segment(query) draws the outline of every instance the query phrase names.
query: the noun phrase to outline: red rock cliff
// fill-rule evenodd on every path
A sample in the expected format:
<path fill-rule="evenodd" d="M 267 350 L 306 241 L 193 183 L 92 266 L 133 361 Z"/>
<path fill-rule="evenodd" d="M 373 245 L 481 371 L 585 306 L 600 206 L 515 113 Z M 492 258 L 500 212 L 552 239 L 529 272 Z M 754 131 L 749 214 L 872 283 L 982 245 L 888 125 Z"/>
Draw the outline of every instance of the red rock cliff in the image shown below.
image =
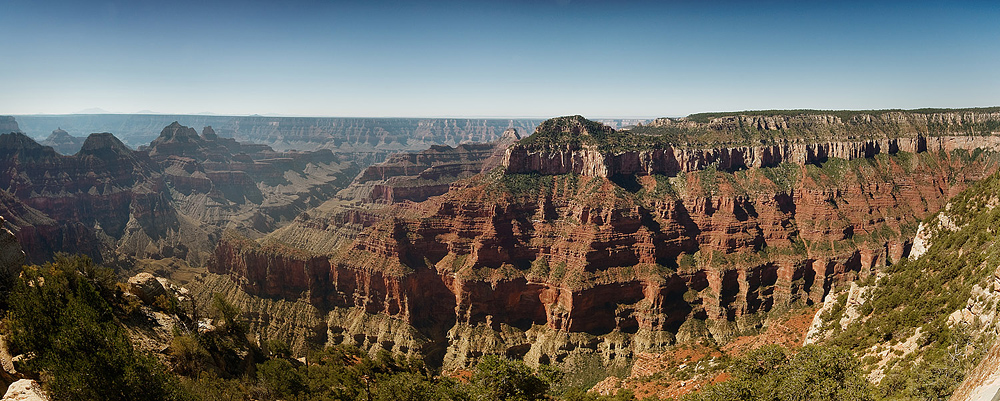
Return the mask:
<path fill-rule="evenodd" d="M 416 327 L 489 327 L 498 332 L 511 328 L 523 331 L 540 326 L 562 333 L 663 333 L 669 341 L 708 335 L 722 341 L 754 326 L 763 312 L 796 304 L 819 303 L 829 291 L 903 257 L 918 221 L 941 206 L 953 194 L 997 168 L 995 154 L 966 150 L 994 144 L 992 137 L 929 137 L 927 146 L 917 139 L 903 147 L 897 139 L 886 142 L 886 148 L 901 147 L 898 152 L 881 153 L 882 142 L 857 142 L 816 147 L 829 156 L 820 165 L 787 163 L 742 169 L 676 170 L 673 177 L 610 169 L 612 157 L 598 152 L 605 174 L 597 167 L 530 175 L 498 170 L 453 183 L 448 193 L 420 203 L 398 205 L 381 214 L 388 218 L 367 228 L 346 245 L 284 263 L 283 253 L 263 250 L 256 245 L 222 244 L 216 251 L 211 270 L 232 275 L 249 291 L 269 295 L 291 295 L 281 290 L 288 277 L 302 278 L 290 287 L 324 308 L 353 307 L 395 317 Z M 463 352 L 449 351 L 450 358 L 462 358 Z M 924 146 L 945 151 L 923 152 Z M 431 338 L 442 334 L 424 331 Z"/>

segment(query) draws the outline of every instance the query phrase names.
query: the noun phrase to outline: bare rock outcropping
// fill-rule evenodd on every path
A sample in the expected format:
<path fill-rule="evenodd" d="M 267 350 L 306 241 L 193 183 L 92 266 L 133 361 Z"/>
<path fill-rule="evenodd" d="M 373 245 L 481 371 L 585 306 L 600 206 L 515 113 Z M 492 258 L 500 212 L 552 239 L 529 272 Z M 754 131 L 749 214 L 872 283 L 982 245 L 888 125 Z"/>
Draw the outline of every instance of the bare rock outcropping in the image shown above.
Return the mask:
<path fill-rule="evenodd" d="M 152 274 L 143 272 L 129 278 L 128 283 L 130 293 L 135 295 L 147 304 L 153 304 L 157 298 L 166 295 L 167 291 L 163 284 Z"/>
<path fill-rule="evenodd" d="M 313 253 L 326 254 L 351 241 L 364 229 L 386 218 L 392 204 L 423 201 L 431 197 L 447 193 L 452 183 L 498 167 L 506 149 L 520 139 L 516 129 L 507 129 L 497 142 L 486 144 L 465 144 L 454 147 L 444 146 L 434 146 L 424 152 L 392 154 L 385 162 L 367 167 L 344 189 L 332 199 L 299 215 L 289 224 L 266 236 L 262 241 L 281 244 Z"/>
<path fill-rule="evenodd" d="M 39 383 L 34 380 L 28 379 L 21 379 L 11 384 L 0 401 L 50 401 L 50 399 Z"/>

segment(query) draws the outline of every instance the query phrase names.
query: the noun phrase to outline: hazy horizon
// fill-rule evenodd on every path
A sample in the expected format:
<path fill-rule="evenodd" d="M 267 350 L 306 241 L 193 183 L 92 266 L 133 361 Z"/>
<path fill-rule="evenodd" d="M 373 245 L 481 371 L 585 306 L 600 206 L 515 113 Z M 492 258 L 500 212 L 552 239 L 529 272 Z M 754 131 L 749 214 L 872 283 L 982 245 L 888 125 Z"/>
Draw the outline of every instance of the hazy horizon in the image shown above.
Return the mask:
<path fill-rule="evenodd" d="M 935 3 L 931 2 L 745 2 L 558 1 L 538 2 L 438 1 L 402 4 L 384 1 L 253 3 L 225 2 L 39 2 L 0 0 L 0 20 L 10 38 L 0 73 L 5 79 L 0 115 L 74 114 L 94 108 L 125 114 L 153 111 L 157 114 L 245 116 L 464 118 L 537 118 L 579 114 L 594 118 L 631 118 L 676 117 L 700 112 L 781 109 L 889 109 L 989 107 L 1000 103 L 1000 5 L 988 2 Z"/>

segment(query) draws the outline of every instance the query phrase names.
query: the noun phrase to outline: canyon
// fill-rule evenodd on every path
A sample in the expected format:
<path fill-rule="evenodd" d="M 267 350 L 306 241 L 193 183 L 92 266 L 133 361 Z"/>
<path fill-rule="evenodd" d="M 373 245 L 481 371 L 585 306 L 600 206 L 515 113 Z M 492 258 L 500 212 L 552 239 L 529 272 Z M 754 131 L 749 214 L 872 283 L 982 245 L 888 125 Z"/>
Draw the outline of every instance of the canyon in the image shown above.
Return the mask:
<path fill-rule="evenodd" d="M 132 150 L 110 133 L 90 134 L 74 155 L 60 155 L 52 147 L 42 146 L 13 126 L 11 132 L 0 135 L 0 208 L 31 262 L 38 263 L 49 259 L 56 252 L 84 253 L 99 261 L 111 263 L 122 258 L 152 258 L 175 257 L 197 264 L 204 263 L 224 230 L 234 230 L 250 236 L 259 236 L 292 219 L 302 210 L 319 204 L 346 184 L 358 172 L 355 164 L 342 161 L 328 150 L 305 152 L 277 152 L 264 145 L 243 144 L 231 139 L 217 137 L 209 126 L 199 136 L 193 129 L 173 123 L 162 130 L 160 136 L 147 147 L 140 150 Z"/>
<path fill-rule="evenodd" d="M 422 360 L 429 366 L 451 373 L 472 367 L 484 354 L 500 354 L 535 365 L 552 364 L 568 372 L 568 385 L 588 387 L 610 375 L 627 375 L 636 360 L 673 346 L 733 345 L 774 331 L 789 315 L 803 320 L 855 283 L 884 274 L 910 257 L 917 236 L 917 253 L 927 252 L 926 234 L 917 235 L 919 223 L 946 207 L 950 199 L 1000 168 L 1000 113 L 988 108 L 967 110 L 696 115 L 678 119 L 659 119 L 621 130 L 575 115 L 531 124 L 534 133 L 513 121 L 426 126 L 426 142 L 405 142 L 421 151 L 366 141 L 364 147 L 311 128 L 316 120 L 302 119 L 296 144 L 312 150 L 276 150 L 271 144 L 237 141 L 231 128 L 206 125 L 199 131 L 175 121 L 161 126 L 158 136 L 134 150 L 110 133 L 90 134 L 71 155 L 74 139 L 66 130 L 53 132 L 48 143 L 66 148 L 59 152 L 25 135 L 13 119 L 0 121 L 10 132 L 0 136 L 0 213 L 11 236 L 1 234 L 4 261 L 42 263 L 56 252 L 84 253 L 109 266 L 144 265 L 183 277 L 198 305 L 210 305 L 217 293 L 245 311 L 251 330 L 265 340 L 284 340 L 298 356 L 317 344 L 358 346 L 375 356 L 381 350 Z M 399 118 L 399 127 L 419 121 Z"/>
<path fill-rule="evenodd" d="M 647 128 L 618 131 L 576 116 L 543 121 L 533 135 L 506 147 L 498 165 L 450 182 L 446 193 L 434 183 L 416 197 L 389 195 L 372 185 L 301 214 L 295 222 L 259 239 L 234 236 L 221 239 L 208 266 L 211 272 L 226 275 L 250 295 L 306 301 L 326 317 L 327 341 L 418 356 L 447 370 L 468 367 L 481 355 L 498 352 L 533 363 L 553 363 L 578 373 L 599 368 L 605 374 L 626 368 L 637 353 L 706 339 L 721 343 L 766 329 L 772 314 L 822 302 L 829 293 L 878 272 L 908 255 L 918 223 L 963 189 L 997 170 L 996 112 L 956 112 L 830 116 L 719 117 L 705 122 L 670 119 L 671 128 L 654 137 Z M 415 173 L 398 160 L 363 172 L 352 186 L 357 190 L 365 179 Z M 711 142 L 714 137 L 738 138 L 745 132 L 755 133 L 751 143 Z M 810 141 L 811 132 L 829 132 L 837 140 Z"/>

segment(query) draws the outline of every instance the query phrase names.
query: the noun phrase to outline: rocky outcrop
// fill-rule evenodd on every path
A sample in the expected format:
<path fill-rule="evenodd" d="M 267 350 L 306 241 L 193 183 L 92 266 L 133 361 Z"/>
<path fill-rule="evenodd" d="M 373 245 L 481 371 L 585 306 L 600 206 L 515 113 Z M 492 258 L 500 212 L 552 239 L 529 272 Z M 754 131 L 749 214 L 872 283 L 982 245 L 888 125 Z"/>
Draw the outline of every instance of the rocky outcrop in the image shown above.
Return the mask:
<path fill-rule="evenodd" d="M 328 150 L 305 152 L 276 152 L 266 145 L 245 144 L 217 135 L 211 127 L 205 127 L 200 135 L 194 129 L 174 123 L 165 127 L 149 147 L 135 152 L 110 133 L 91 134 L 74 155 L 64 156 L 20 133 L 0 135 L 0 189 L 0 207 L 33 263 L 44 261 L 55 252 L 85 253 L 99 261 L 113 254 L 144 258 L 178 257 L 196 264 L 201 264 L 224 229 L 233 229 L 245 235 L 260 236 L 290 221 L 302 211 L 332 197 L 358 170 L 352 162 L 345 162 Z"/>
<path fill-rule="evenodd" d="M 50 146 L 59 153 L 63 155 L 72 155 L 78 152 L 83 144 L 86 138 L 71 136 L 67 131 L 57 128 L 43 141 L 39 143 L 44 146 Z"/>
<path fill-rule="evenodd" d="M 39 383 L 34 380 L 28 379 L 21 379 L 11 384 L 1 400 L 4 401 L 49 401 L 50 399 Z"/>
<path fill-rule="evenodd" d="M 484 162 L 497 152 L 501 152 L 510 144 L 505 141 L 502 148 L 495 144 L 463 144 L 454 148 L 447 146 L 433 146 L 428 150 L 415 153 L 403 153 L 391 156 L 387 161 L 367 168 L 356 178 L 352 185 L 370 187 L 366 201 L 380 203 L 396 203 L 406 201 L 420 202 L 430 197 L 446 193 L 450 183 L 462 178 L 467 178 L 479 173 L 484 167 Z"/>
<path fill-rule="evenodd" d="M 498 165 L 504 150 L 519 139 L 516 129 L 509 129 L 500 140 L 491 144 L 464 144 L 456 147 L 436 146 L 422 152 L 397 154 L 389 157 L 387 161 L 368 167 L 357 176 L 354 181 L 330 200 L 297 216 L 289 225 L 279 228 L 262 240 L 282 244 L 311 253 L 328 254 L 356 238 L 361 231 L 387 217 L 385 213 L 391 204 L 420 201 L 446 193 L 453 182 L 469 178 L 482 171 L 491 170 Z"/>
<path fill-rule="evenodd" d="M 26 205 L 8 192 L 0 190 L 0 214 L 6 218 L 5 228 L 13 232 L 25 253 L 27 262 L 38 264 L 47 261 L 56 252 L 72 252 L 90 255 L 101 255 L 101 249 L 105 246 L 93 230 L 79 222 L 69 221 L 57 221 L 38 210 Z"/>
<path fill-rule="evenodd" d="M 152 274 L 143 272 L 136 275 L 128 279 L 128 289 L 130 293 L 138 297 L 146 304 L 151 305 L 156 301 L 158 297 L 167 296 L 167 291 L 163 284 L 155 277 Z"/>
<path fill-rule="evenodd" d="M 993 346 L 988 351 L 981 362 L 976 366 L 972 370 L 962 383 L 960 383 L 958 387 L 949 399 L 951 401 L 994 401 L 1000 393 L 1000 342 L 994 342 Z"/>
<path fill-rule="evenodd" d="M 743 132 L 753 130 L 761 132 L 776 131 L 797 136 L 825 137 L 868 136 L 894 136 L 918 133 L 933 135 L 940 135 L 946 132 L 990 131 L 998 128 L 994 123 L 1000 119 L 1000 112 L 995 108 L 967 109 L 938 109 L 867 111 L 823 111 L 811 110 L 735 113 L 709 113 L 692 115 L 685 118 L 660 118 L 651 122 L 649 126 L 721 132 Z"/>

